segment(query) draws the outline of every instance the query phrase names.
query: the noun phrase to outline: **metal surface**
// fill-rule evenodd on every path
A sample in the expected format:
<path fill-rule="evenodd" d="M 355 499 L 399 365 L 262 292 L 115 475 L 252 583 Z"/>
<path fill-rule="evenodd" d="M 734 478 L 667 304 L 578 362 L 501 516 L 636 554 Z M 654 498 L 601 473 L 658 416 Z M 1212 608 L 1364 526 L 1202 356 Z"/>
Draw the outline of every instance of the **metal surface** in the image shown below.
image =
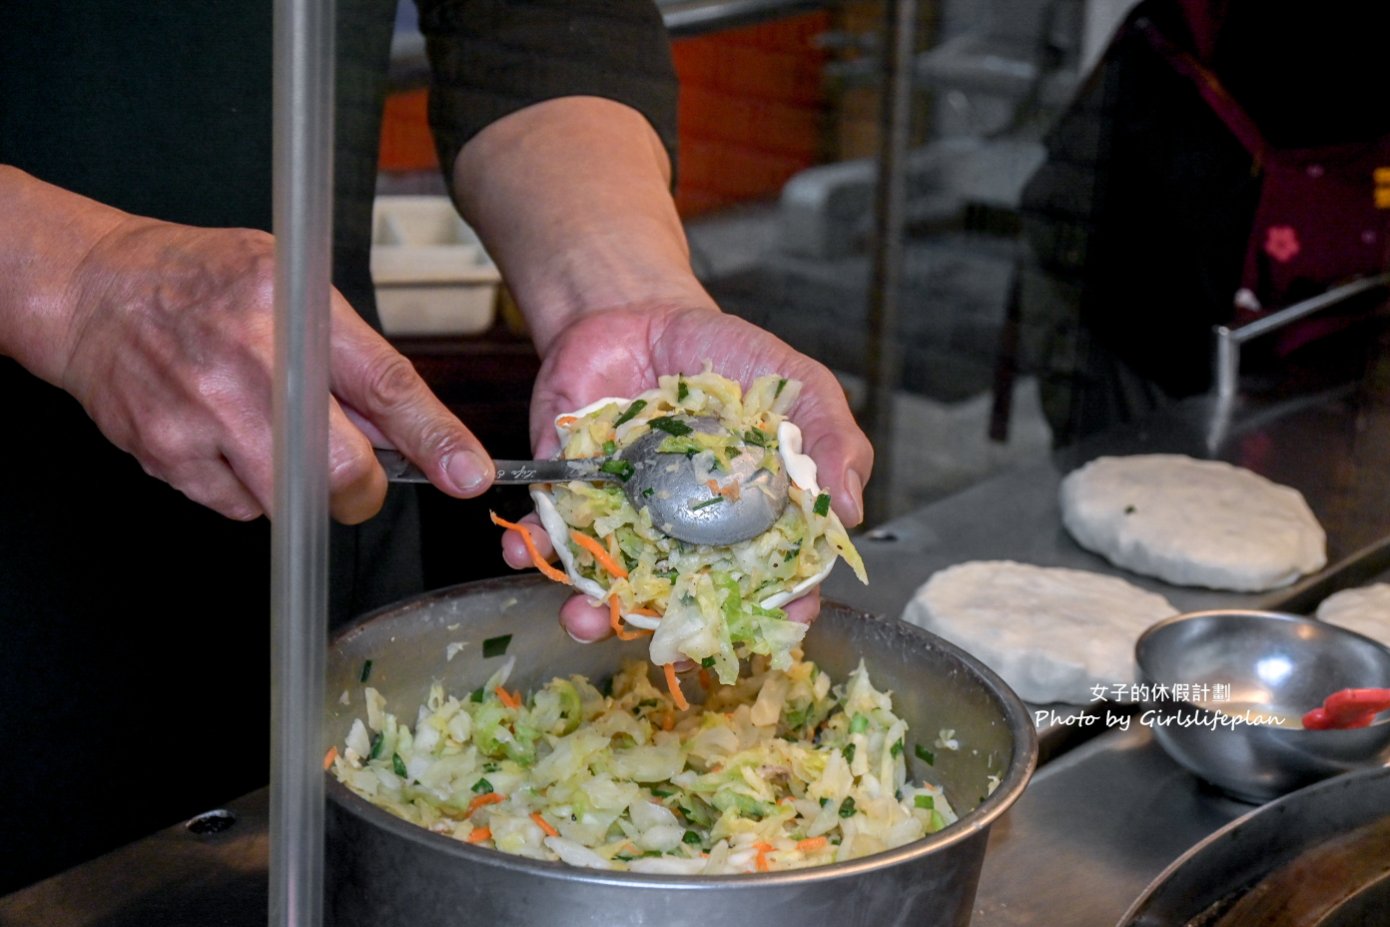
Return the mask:
<path fill-rule="evenodd" d="M 231 825 L 220 829 L 196 829 L 180 823 L 63 873 L 0 899 L 0 923 L 8 927 L 261 927 L 267 927 L 270 790 L 264 788 L 220 808 Z"/>
<path fill-rule="evenodd" d="M 1275 331 L 1323 310 L 1351 300 L 1367 292 L 1390 285 L 1390 272 L 1353 281 L 1239 326 L 1214 326 L 1216 341 L 1214 381 L 1218 398 L 1229 399 L 1235 396 L 1239 387 L 1240 349 L 1242 345 L 1256 338 Z"/>
<path fill-rule="evenodd" d="M 871 582 L 864 588 L 845 570 L 834 571 L 823 586 L 825 595 L 889 616 L 898 616 L 915 591 L 938 569 L 972 559 L 1010 559 L 1042 566 L 1070 567 L 1121 577 L 1138 586 L 1165 596 L 1179 612 L 1231 608 L 1299 611 L 1311 607 L 1335 589 L 1390 567 L 1390 462 L 1386 449 L 1369 439 L 1357 418 L 1356 395 L 1343 390 L 1278 406 L 1241 405 L 1225 442 L 1210 452 L 1205 439 L 1215 403 L 1206 396 L 1185 402 L 1146 422 L 1110 432 L 1041 461 L 1006 472 L 921 509 L 903 513 L 856 539 Z M 1260 593 L 1237 593 L 1175 586 L 1121 569 L 1076 544 L 1063 528 L 1058 493 L 1062 477 L 1095 456 L 1159 452 L 1225 460 L 1300 490 L 1328 534 L 1328 565 L 1322 571 L 1285 587 Z"/>
<path fill-rule="evenodd" d="M 774 473 L 761 467 L 766 450 L 761 447 L 744 445 L 735 459 L 720 462 L 727 469 L 713 476 L 702 474 L 697 467 L 698 457 L 691 459 L 684 453 L 662 453 L 661 448 L 671 436 L 653 428 L 619 452 L 619 456 L 634 467 L 629 478 L 623 481 L 624 493 L 636 509 L 647 508 L 657 529 L 670 536 L 689 543 L 721 546 L 751 539 L 768 531 L 781 515 L 788 503 L 788 479 L 784 466 Z M 717 419 L 705 415 L 681 418 L 698 432 L 719 435 L 725 428 Z M 736 484 L 740 489 L 729 497 L 711 492 L 709 478 L 722 487 Z"/>
<path fill-rule="evenodd" d="M 577 460 L 492 460 L 496 471 L 495 484 L 510 485 L 577 480 L 592 481 L 618 481 L 619 476 L 599 471 L 600 459 L 581 459 Z M 391 449 L 375 448 L 375 455 L 391 482 L 430 484 L 430 478 L 398 451 Z"/>
<path fill-rule="evenodd" d="M 931 768 L 914 757 L 908 774 L 940 782 L 962 820 L 925 840 L 859 860 L 808 870 L 736 876 L 673 877 L 579 869 L 502 854 L 431 833 L 374 807 L 334 781 L 329 786 L 329 910 L 339 927 L 398 923 L 421 927 L 455 923 L 461 910 L 477 923 L 536 924 L 686 923 L 696 910 L 702 923 L 800 925 L 810 921 L 849 925 L 966 924 L 989 827 L 1023 791 L 1036 755 L 1031 722 L 1021 702 L 993 675 L 952 646 L 916 628 L 828 603 L 805 643 L 806 654 L 839 679 L 864 660 L 876 684 L 893 692 L 895 709 L 921 737 L 951 727 L 962 748 L 939 751 Z M 524 689 L 569 672 L 605 679 L 625 657 L 645 659 L 645 642 L 577 648 L 552 618 L 567 591 L 533 577 L 468 585 L 402 604 L 340 635 L 330 651 L 328 738 L 339 741 L 363 711 L 362 667 L 371 660 L 370 682 L 396 709 L 410 713 L 437 679 L 450 691 L 469 691 L 486 680 L 500 661 L 483 657 L 481 642 L 495 635 L 512 634 L 507 654 L 518 658 L 513 684 Z M 449 644 L 468 642 L 451 660 Z M 1001 779 L 989 794 L 989 776 Z"/>
<path fill-rule="evenodd" d="M 1113 927 L 1139 894 L 1177 857 L 1213 831 L 1250 810 L 1250 806 L 1218 794 L 1171 760 L 1153 740 L 1150 728 L 1135 722 L 1124 730 L 1113 728 L 1039 769 L 1024 796 L 992 831 L 971 927 Z"/>
<path fill-rule="evenodd" d="M 319 742 L 327 610 L 329 508 L 328 471 L 329 337 L 333 177 L 333 2 L 278 0 L 274 13 L 274 83 L 273 220 L 275 236 L 274 518 L 272 524 L 272 676 L 271 823 L 269 923 L 313 927 L 322 921 L 323 849 L 323 775 L 311 747 Z"/>
<path fill-rule="evenodd" d="M 565 460 L 495 460 L 496 484 L 522 484 L 563 482 L 572 480 L 618 482 L 633 508 L 649 510 L 654 525 L 666 535 L 688 543 L 721 546 L 748 540 L 766 532 L 779 518 L 788 504 L 788 478 L 784 468 L 773 472 L 763 468 L 764 448 L 745 444 L 735 458 L 721 461 L 719 471 L 702 473 L 685 453 L 661 452 L 661 446 L 673 435 L 651 428 L 612 457 Z M 392 482 L 429 483 L 428 477 L 396 451 L 377 448 L 376 455 Z M 680 417 L 701 433 L 718 434 L 725 428 L 717 419 L 706 416 Z M 632 466 L 624 473 L 604 471 L 604 464 L 617 460 Z M 711 478 L 722 489 L 736 484 L 739 490 L 728 495 L 710 491 Z"/>
<path fill-rule="evenodd" d="M 809 12 L 825 8 L 828 4 L 814 0 L 656 0 L 668 32 L 674 37 L 689 37 Z"/>
<path fill-rule="evenodd" d="M 1119 927 L 1162 927 L 1190 923 L 1204 927 L 1361 927 L 1385 923 L 1390 913 L 1390 769 L 1381 768 L 1355 773 L 1309 787 L 1271 803 L 1217 831 L 1177 859 L 1124 915 Z"/>
<path fill-rule="evenodd" d="M 877 179 L 874 196 L 874 230 L 867 306 L 866 373 L 868 389 L 862 414 L 865 430 L 877 448 L 893 447 L 893 398 L 901 383 L 901 354 L 898 342 L 898 305 L 902 271 L 906 212 L 905 165 L 909 138 L 912 77 L 918 18 L 916 0 L 889 0 L 885 5 L 885 22 L 882 60 Z M 892 460 L 886 457 L 878 462 L 881 482 L 865 487 L 865 523 L 873 525 L 886 519 L 885 487 L 891 483 Z"/>
<path fill-rule="evenodd" d="M 1219 610 L 1177 616 L 1154 625 L 1140 637 L 1135 649 L 1140 682 L 1147 687 L 1197 684 L 1230 686 L 1224 700 L 1211 693 L 1204 699 L 1150 698 L 1146 703 L 1158 742 L 1182 765 L 1234 797 L 1256 802 L 1266 801 L 1325 778 L 1390 761 L 1390 723 L 1352 730 L 1305 730 L 1298 726 L 1302 713 L 1320 704 L 1328 692 L 1358 686 L 1390 685 L 1390 649 L 1360 634 L 1304 617 L 1272 612 Z M 1253 723 L 1219 724 L 1220 719 L 1248 715 Z"/>

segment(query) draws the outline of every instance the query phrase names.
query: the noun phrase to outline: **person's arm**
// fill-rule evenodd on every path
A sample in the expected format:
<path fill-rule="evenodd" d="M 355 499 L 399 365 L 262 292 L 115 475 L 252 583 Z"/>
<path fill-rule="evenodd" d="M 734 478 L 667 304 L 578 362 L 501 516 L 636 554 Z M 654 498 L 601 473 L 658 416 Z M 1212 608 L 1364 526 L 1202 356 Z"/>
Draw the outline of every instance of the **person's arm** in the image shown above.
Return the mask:
<path fill-rule="evenodd" d="M 269 510 L 273 498 L 270 412 L 273 375 L 273 238 L 254 230 L 194 228 L 131 215 L 43 182 L 17 169 L 0 165 L 0 323 L 0 355 L 12 357 L 32 373 L 74 395 L 109 440 L 135 456 L 147 472 L 230 518 L 252 519 Z M 489 486 L 493 468 L 475 439 L 429 391 L 409 362 L 381 338 L 334 291 L 331 312 L 332 347 L 330 379 L 336 401 L 330 408 L 331 510 L 343 522 L 363 521 L 380 509 L 386 481 L 363 428 L 391 440 L 446 490 L 459 496 L 477 495 Z M 345 407 L 355 411 L 362 428 L 348 418 Z"/>
<path fill-rule="evenodd" d="M 670 194 L 668 157 L 646 118 L 621 103 L 592 97 L 564 97 L 542 102 L 501 119 L 465 145 L 454 166 L 455 195 L 470 222 L 478 228 L 529 322 L 543 363 L 533 395 L 531 425 L 535 453 L 544 457 L 558 449 L 552 419 L 605 395 L 631 395 L 656 385 L 659 374 L 699 371 L 708 360 L 716 371 L 747 384 L 759 375 L 775 373 L 801 380 L 805 387 L 789 417 L 799 425 L 838 515 L 850 527 L 862 521 L 862 489 L 872 467 L 873 449 L 856 424 L 840 385 L 826 368 L 758 327 L 722 312 L 692 274 L 683 229 Z M 574 636 L 588 641 L 608 634 L 607 614 L 577 598 L 566 604 L 561 618 Z M 518 568 L 530 563 L 519 539 L 510 533 L 503 539 L 507 561 Z M 819 605 L 812 596 L 788 607 L 791 617 L 810 620 Z M 546 552 L 549 542 L 540 530 L 533 532 Z"/>

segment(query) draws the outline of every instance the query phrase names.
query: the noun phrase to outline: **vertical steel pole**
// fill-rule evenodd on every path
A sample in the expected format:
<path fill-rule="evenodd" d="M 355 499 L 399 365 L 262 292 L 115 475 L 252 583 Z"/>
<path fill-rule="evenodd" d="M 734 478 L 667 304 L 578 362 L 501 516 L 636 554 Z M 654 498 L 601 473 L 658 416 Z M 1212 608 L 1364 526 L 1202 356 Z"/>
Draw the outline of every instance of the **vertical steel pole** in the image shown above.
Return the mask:
<path fill-rule="evenodd" d="M 272 733 L 270 883 L 269 924 L 317 927 L 323 918 L 323 771 L 316 755 L 322 746 L 321 729 L 327 628 L 329 323 L 332 195 L 334 10 L 332 0 L 276 0 L 274 47 L 274 230 L 276 234 L 274 433 L 275 490 L 272 529 Z"/>
<path fill-rule="evenodd" d="M 870 286 L 867 303 L 867 394 L 863 412 L 864 426 L 877 451 L 874 476 L 865 491 L 866 525 L 873 526 L 889 517 L 889 495 L 893 478 L 893 406 L 901 375 L 901 351 L 899 341 L 898 305 L 903 258 L 903 236 L 906 199 L 904 168 L 910 129 L 910 109 L 917 20 L 917 0 L 887 0 L 881 83 L 880 134 L 874 207 L 874 238 Z"/>

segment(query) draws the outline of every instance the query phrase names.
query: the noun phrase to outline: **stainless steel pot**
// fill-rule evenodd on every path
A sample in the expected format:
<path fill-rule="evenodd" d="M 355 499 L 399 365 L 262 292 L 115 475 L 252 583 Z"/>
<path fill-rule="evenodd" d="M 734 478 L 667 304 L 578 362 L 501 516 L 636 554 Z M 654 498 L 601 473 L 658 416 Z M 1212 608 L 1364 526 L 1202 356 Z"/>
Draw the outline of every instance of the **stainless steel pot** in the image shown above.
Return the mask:
<path fill-rule="evenodd" d="M 929 747 L 942 729 L 954 729 L 959 750 L 936 749 L 932 767 L 912 757 L 909 775 L 942 784 L 961 820 L 945 830 L 910 845 L 852 862 L 798 871 L 719 877 L 673 877 L 597 871 L 519 858 L 435 835 L 376 808 L 330 779 L 327 814 L 327 916 L 334 927 L 442 927 L 446 925 L 658 925 L 672 927 L 693 923 L 725 925 L 966 925 L 969 919 L 990 826 L 1022 792 L 1036 764 L 1037 739 L 1026 707 L 992 671 L 952 645 L 916 627 L 827 603 L 804 644 L 807 655 L 840 679 L 863 658 L 877 687 L 891 690 L 897 712 L 907 720 L 916 742 Z M 469 584 L 413 599 L 374 614 L 336 637 L 329 651 L 325 749 L 342 741 L 353 718 L 364 716 L 362 675 L 387 698 L 387 704 L 408 717 L 437 679 L 451 692 L 472 691 L 499 665 L 483 656 L 483 640 L 511 634 L 507 653 L 518 658 L 510 685 L 527 690 L 561 674 L 582 673 L 597 681 L 611 675 L 623 657 L 644 657 L 645 641 L 578 645 L 560 629 L 554 617 L 568 590 L 532 576 Z"/>

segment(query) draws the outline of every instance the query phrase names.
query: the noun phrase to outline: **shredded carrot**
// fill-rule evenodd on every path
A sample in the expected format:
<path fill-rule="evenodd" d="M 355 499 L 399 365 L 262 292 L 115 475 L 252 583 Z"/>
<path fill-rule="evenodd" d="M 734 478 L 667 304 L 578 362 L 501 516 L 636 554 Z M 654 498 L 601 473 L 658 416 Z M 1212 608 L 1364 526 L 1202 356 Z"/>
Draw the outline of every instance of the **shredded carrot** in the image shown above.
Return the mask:
<path fill-rule="evenodd" d="M 545 833 L 548 837 L 555 837 L 559 836 L 559 832 L 543 818 L 540 812 L 533 812 L 530 817 Z"/>
<path fill-rule="evenodd" d="M 489 512 L 490 518 L 496 524 L 504 528 L 519 533 L 523 540 L 534 565 L 541 573 L 554 581 L 565 584 L 570 584 L 570 579 L 565 573 L 552 566 L 541 556 L 529 531 L 522 525 L 502 519 L 494 512 Z"/>
<path fill-rule="evenodd" d="M 653 609 L 645 608 L 633 608 L 630 613 L 640 615 L 651 617 L 660 617 L 660 613 Z"/>
<path fill-rule="evenodd" d="M 492 835 L 491 831 L 489 827 L 484 826 L 482 827 L 476 827 L 471 830 L 466 839 L 466 842 L 476 844 L 491 839 Z"/>
<path fill-rule="evenodd" d="M 735 480 L 731 480 L 725 486 L 720 487 L 717 481 L 712 478 L 707 480 L 707 485 L 712 495 L 721 496 L 731 501 L 736 501 L 740 498 L 741 494 L 740 484 Z"/>
<path fill-rule="evenodd" d="M 828 841 L 825 836 L 819 836 L 808 838 L 798 841 L 795 848 L 804 853 L 809 853 L 820 849 L 827 845 Z"/>
<path fill-rule="evenodd" d="M 701 667 L 698 672 L 698 679 L 702 688 L 707 690 L 713 687 L 713 681 L 712 676 L 707 669 Z"/>
<path fill-rule="evenodd" d="M 326 770 L 331 767 L 338 754 L 337 746 L 335 745 L 329 748 L 324 757 L 323 762 L 323 768 Z"/>
<path fill-rule="evenodd" d="M 500 685 L 495 690 L 499 700 L 505 706 L 509 708 L 514 709 L 521 707 L 521 700 L 519 695 L 510 692 Z"/>
<path fill-rule="evenodd" d="M 557 418 L 556 423 L 558 426 L 568 428 L 578 421 L 578 417 L 571 415 L 565 415 Z"/>
<path fill-rule="evenodd" d="M 767 853 L 773 850 L 772 845 L 765 842 L 760 842 L 754 845 L 757 849 L 756 864 L 756 869 L 760 872 L 766 872 L 771 868 L 767 858 Z"/>
<path fill-rule="evenodd" d="M 627 570 L 613 559 L 603 545 L 595 539 L 575 529 L 571 529 L 570 536 L 575 542 L 590 552 L 598 563 L 613 576 L 625 580 L 629 575 Z"/>
<path fill-rule="evenodd" d="M 722 493 L 718 483 L 715 479 L 711 478 L 707 480 L 707 485 L 712 495 L 718 495 Z"/>
<path fill-rule="evenodd" d="M 678 710 L 684 711 L 690 707 L 682 692 L 676 675 L 674 663 L 668 663 L 663 666 L 664 674 L 668 689 Z"/>
<path fill-rule="evenodd" d="M 663 731 L 672 731 L 675 725 L 675 718 L 674 714 L 670 712 L 665 712 L 660 723 Z"/>
<path fill-rule="evenodd" d="M 504 796 L 496 792 L 490 792 L 475 796 L 468 805 L 465 813 L 465 817 L 469 817 L 480 808 L 492 804 L 498 803 L 505 800 Z"/>
<path fill-rule="evenodd" d="M 622 622 L 618 597 L 614 595 L 609 597 L 610 625 L 615 635 L 621 640 L 626 641 L 634 640 L 654 632 L 648 629 L 627 630 Z"/>

